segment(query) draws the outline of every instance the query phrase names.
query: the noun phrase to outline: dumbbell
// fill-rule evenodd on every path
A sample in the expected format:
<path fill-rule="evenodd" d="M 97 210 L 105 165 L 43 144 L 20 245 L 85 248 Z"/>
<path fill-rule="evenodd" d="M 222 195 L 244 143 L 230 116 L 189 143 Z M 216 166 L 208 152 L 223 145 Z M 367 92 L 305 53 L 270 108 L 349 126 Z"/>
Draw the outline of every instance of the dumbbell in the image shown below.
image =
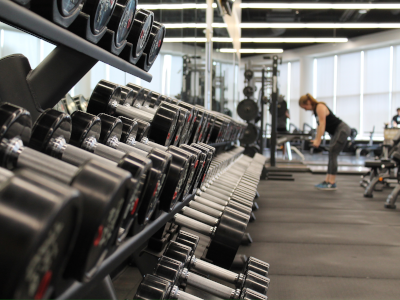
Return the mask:
<path fill-rule="evenodd" d="M 115 88 L 119 86 L 121 89 L 120 99 L 118 100 L 119 104 L 124 105 L 128 107 L 132 107 L 154 115 L 158 110 L 142 104 L 144 100 L 140 101 L 136 98 L 148 98 L 152 96 L 152 91 L 143 88 L 137 85 L 130 83 L 126 86 L 120 86 L 116 84 L 102 79 L 101 83 L 106 84 L 111 88 Z M 183 130 L 189 116 L 189 112 L 185 109 L 181 108 L 169 103 L 160 103 L 160 105 L 167 109 L 170 109 L 174 111 L 178 114 L 178 120 L 176 125 L 175 130 L 172 134 L 172 140 L 171 144 L 177 145 L 180 139 L 182 134 L 186 136 L 186 132 Z"/>
<path fill-rule="evenodd" d="M 143 190 L 147 189 L 149 175 L 152 164 L 151 160 L 131 153 L 123 157 L 117 162 L 111 161 L 93 153 L 91 153 L 68 143 L 70 139 L 72 126 L 70 116 L 52 109 L 48 109 L 39 116 L 32 129 L 32 135 L 29 144 L 30 148 L 48 154 L 78 167 L 89 160 L 94 160 L 106 166 L 108 165 L 113 167 L 117 166 L 130 172 L 132 176 L 132 187 L 131 195 L 128 196 L 128 203 L 124 209 L 123 214 L 123 219 L 117 242 L 120 243 L 126 236 L 136 217 L 136 211 L 143 202 L 144 195 Z"/>
<path fill-rule="evenodd" d="M 245 232 L 248 222 L 239 220 L 238 212 L 229 209 L 219 218 L 217 226 L 211 226 L 188 217 L 181 214 L 176 214 L 173 219 L 175 224 L 186 227 L 210 237 L 211 240 L 207 254 L 207 258 L 212 260 L 214 264 L 226 268 L 230 268 L 236 254 L 240 245 L 241 240 Z"/>
<path fill-rule="evenodd" d="M 53 293 L 58 281 L 63 274 L 64 269 L 75 243 L 77 235 L 80 230 L 80 226 L 82 214 L 82 197 L 78 190 L 70 187 L 30 170 L 19 170 L 16 174 L 0 167 L 0 229 L 0 242 L 2 246 L 0 252 L 0 299 L 49 299 Z"/>
<path fill-rule="evenodd" d="M 137 1 L 135 0 L 116 0 L 115 8 L 107 25 L 108 30 L 105 35 L 98 43 L 99 46 L 108 51 L 116 55 L 120 55 L 122 50 L 124 49 L 127 43 L 127 39 L 130 32 L 134 24 L 134 19 L 136 11 Z"/>
<path fill-rule="evenodd" d="M 58 181 L 70 185 L 80 191 L 82 195 L 83 212 L 82 225 L 77 238 L 77 242 L 70 259 L 75 262 L 67 265 L 66 276 L 75 278 L 79 280 L 88 280 L 92 277 L 114 243 L 122 220 L 122 210 L 128 202 L 126 198 L 132 187 L 131 175 L 124 170 L 110 166 L 105 166 L 95 161 L 89 161 L 79 167 L 74 166 L 24 146 L 29 141 L 31 130 L 31 118 L 29 112 L 19 107 L 7 103 L 0 106 L 0 122 L 2 129 L 0 136 L 0 161 L 2 166 L 8 169 L 23 168 L 28 168 L 51 177 Z"/>
<path fill-rule="evenodd" d="M 166 32 L 165 26 L 163 24 L 154 21 L 149 35 L 149 39 L 141 56 L 136 65 L 141 69 L 147 72 L 149 71 L 151 67 L 154 63 L 161 49 Z"/>
<path fill-rule="evenodd" d="M 179 287 L 173 284 L 169 281 L 157 276 L 151 274 L 147 274 L 142 280 L 135 294 L 134 299 L 150 300 L 157 299 L 166 299 L 189 300 L 201 300 L 201 298 L 194 296 L 179 289 Z"/>
<path fill-rule="evenodd" d="M 242 273 L 246 274 L 249 270 L 250 271 L 254 272 L 262 276 L 267 277 L 269 272 L 270 265 L 269 264 L 254 257 L 250 256 L 245 261 Z M 195 235 L 182 230 L 180 230 L 177 235 L 175 241 L 178 243 L 188 246 L 192 249 L 192 255 L 194 255 L 196 249 L 200 239 L 199 237 Z M 242 277 L 246 275 L 233 276 L 233 273 L 230 279 L 224 279 L 229 282 L 234 283 L 238 281 L 238 279 L 233 279 L 236 278 Z M 224 275 L 215 274 L 215 276 L 221 279 Z M 219 268 L 214 265 L 212 265 L 214 270 Z M 174 258 L 178 260 L 180 259 Z M 214 273 L 215 271 L 211 271 Z M 225 270 L 226 273 L 226 269 Z"/>
<path fill-rule="evenodd" d="M 138 9 L 134 17 L 132 24 L 132 28 L 127 37 L 127 44 L 125 48 L 121 51 L 120 57 L 128 61 L 133 64 L 136 64 L 142 54 L 147 43 L 150 35 L 150 31 L 152 27 L 154 19 L 154 13 L 147 10 L 142 9 Z"/>
<path fill-rule="evenodd" d="M 128 154 L 112 148 L 97 141 L 101 140 L 103 133 L 103 141 L 106 134 L 101 127 L 101 119 L 98 117 L 85 112 L 77 111 L 71 115 L 72 127 L 70 143 L 75 146 L 103 157 L 118 163 Z M 142 198 L 142 202 L 138 210 L 138 218 L 139 224 L 143 225 L 147 224 L 156 207 L 157 201 L 163 186 L 162 178 L 167 174 L 172 160 L 171 155 L 153 148 L 145 157 L 149 158 L 152 162 L 152 166 L 149 175 L 147 187 Z M 114 143 L 114 136 L 109 136 L 110 143 Z"/>
<path fill-rule="evenodd" d="M 159 106 L 163 106 L 169 108 L 174 107 L 174 105 L 166 102 L 160 101 L 156 106 L 150 107 L 146 99 L 152 99 L 152 95 L 158 94 L 158 98 L 162 95 L 143 88 L 137 85 L 132 83 L 128 83 L 126 87 L 121 86 L 122 91 L 120 100 L 119 102 L 120 104 L 129 105 L 135 108 L 154 114 Z M 189 123 L 191 119 L 191 111 L 181 107 L 178 107 L 179 111 L 180 111 L 175 131 L 173 135 L 174 136 L 172 144 L 174 145 L 178 145 L 180 140 L 184 140 L 186 137 Z"/>
<path fill-rule="evenodd" d="M 268 274 L 269 264 L 250 256 L 245 265 L 245 273 L 236 273 L 217 266 L 195 257 L 194 253 L 200 238 L 187 232 L 180 232 L 177 237 L 176 241 L 169 242 L 163 254 L 165 256 L 181 262 L 188 270 L 200 272 L 201 274 L 210 275 L 227 282 L 233 284 L 239 289 L 250 288 L 255 291 L 266 295 L 268 290 L 270 281 L 264 274 Z M 253 271 L 250 269 L 255 269 L 262 272 L 262 274 Z"/>
<path fill-rule="evenodd" d="M 100 136 L 99 141 L 119 151 L 127 153 L 133 152 L 145 156 L 156 151 L 159 155 L 163 154 L 171 156 L 171 164 L 173 164 L 173 168 L 170 167 L 171 172 L 165 173 L 161 179 L 161 186 L 168 186 L 166 193 L 160 191 L 160 198 L 162 201 L 160 202 L 161 208 L 168 212 L 172 209 L 182 194 L 183 198 L 187 194 L 186 183 L 187 182 L 191 183 L 191 179 L 193 175 L 195 163 L 197 158 L 195 155 L 190 155 L 186 152 L 181 150 L 173 146 L 166 148 L 167 152 L 143 144 L 135 141 L 131 141 L 130 145 L 118 141 L 121 134 L 122 122 L 117 118 L 103 114 L 98 114 L 101 121 L 102 134 Z M 189 176 L 185 176 L 188 172 Z"/>
<path fill-rule="evenodd" d="M 162 107 L 158 107 L 156 114 L 151 114 L 134 108 L 119 104 L 118 102 L 120 98 L 121 88 L 102 80 L 96 86 L 91 95 L 88 105 L 87 112 L 96 115 L 103 113 L 115 116 L 122 116 L 131 119 L 140 119 L 151 124 L 151 129 L 149 132 L 148 137 L 157 143 L 168 146 L 172 141 L 172 136 L 174 132 L 178 117 L 176 111 Z"/>
<path fill-rule="evenodd" d="M 187 269 L 184 266 L 181 262 L 163 255 L 159 260 L 156 266 L 153 274 L 169 281 L 173 284 L 176 285 L 184 284 L 195 287 L 223 299 L 268 299 L 265 295 L 252 290 L 251 288 L 235 289 L 216 282 L 191 272 Z M 250 290 L 255 294 L 249 295 L 246 290 Z M 254 273 L 254 278 L 262 277 Z"/>

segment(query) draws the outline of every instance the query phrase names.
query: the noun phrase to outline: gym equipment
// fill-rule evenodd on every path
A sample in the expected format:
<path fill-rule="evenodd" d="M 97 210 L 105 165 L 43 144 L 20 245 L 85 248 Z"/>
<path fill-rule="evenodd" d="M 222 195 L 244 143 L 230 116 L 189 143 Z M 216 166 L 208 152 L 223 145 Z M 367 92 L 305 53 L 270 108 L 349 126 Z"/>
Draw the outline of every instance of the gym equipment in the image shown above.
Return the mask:
<path fill-rule="evenodd" d="M 173 219 L 176 224 L 189 228 L 203 234 L 211 237 L 211 240 L 207 254 L 207 258 L 212 260 L 214 264 L 222 267 L 229 268 L 233 261 L 239 247 L 248 222 L 239 220 L 242 216 L 236 211 L 230 209 L 224 212 L 218 222 L 218 226 L 211 226 L 188 217 L 181 214 L 176 214 Z"/>
<path fill-rule="evenodd" d="M 83 5 L 82 11 L 90 16 L 90 27 L 93 35 L 98 35 L 106 29 L 107 25 L 110 20 L 114 10 L 116 6 L 117 0 L 86 0 Z"/>
<path fill-rule="evenodd" d="M 66 94 L 64 98 L 61 99 L 61 103 L 62 101 L 64 108 L 67 110 L 64 112 L 68 112 L 66 113 L 71 114 L 78 109 L 78 108 L 75 101 L 74 100 L 71 96 L 70 94 Z"/>
<path fill-rule="evenodd" d="M 400 189 L 399 178 L 400 172 L 398 167 L 397 169 L 397 179 L 398 183 L 397 184 L 391 193 L 392 194 L 389 194 L 386 200 L 384 207 L 390 209 L 396 209 L 396 205 L 395 204 L 397 200 L 398 195 L 400 194 Z M 400 152 L 396 146 L 396 150 L 391 154 L 391 158 L 396 165 L 398 165 L 400 162 Z"/>
<path fill-rule="evenodd" d="M 116 130 L 112 136 L 108 135 L 109 128 L 105 129 L 101 128 L 101 119 L 88 113 L 77 111 L 71 115 L 72 123 L 72 128 L 70 142 L 73 145 L 98 155 L 115 162 L 120 163 L 129 153 L 119 151 L 103 144 L 100 141 L 109 145 L 121 145 L 118 142 L 119 138 L 116 134 L 121 135 L 122 124 L 118 121 L 119 131 Z M 170 154 L 162 153 L 156 149 L 151 150 L 147 156 L 145 152 L 134 149 L 139 155 L 143 154 L 143 158 L 148 157 L 152 162 L 152 166 L 148 178 L 147 188 L 143 192 L 144 194 L 141 200 L 138 209 L 138 218 L 139 224 L 145 225 L 149 222 L 151 216 L 155 209 L 159 194 L 163 186 L 162 180 L 168 172 L 171 160 Z"/>
<path fill-rule="evenodd" d="M 165 26 L 160 23 L 154 21 L 151 30 L 149 38 L 142 55 L 136 65 L 140 68 L 145 71 L 149 71 L 151 67 L 155 61 L 159 53 L 162 46 L 166 31 Z"/>
<path fill-rule="evenodd" d="M 132 154 L 122 158 L 119 162 L 115 163 L 98 155 L 94 154 L 72 145 L 68 144 L 71 134 L 72 125 L 70 116 L 52 109 L 49 109 L 43 112 L 33 126 L 31 139 L 29 145 L 33 149 L 40 151 L 62 160 L 78 167 L 89 160 L 93 160 L 97 161 L 105 166 L 109 165 L 113 167 L 117 166 L 130 172 L 132 176 L 132 189 L 127 196 L 127 203 L 123 213 L 123 219 L 117 242 L 120 243 L 126 236 L 136 216 L 135 212 L 143 200 L 141 195 L 143 187 L 147 188 L 147 184 L 146 179 L 152 166 L 152 161 L 135 156 Z"/>
<path fill-rule="evenodd" d="M 61 277 L 65 267 L 65 263 L 70 255 L 78 233 L 82 214 L 82 199 L 78 190 L 66 186 L 49 178 L 28 170 L 19 171 L 15 174 L 0 167 L 0 227 L 4 229 L 0 231 L 0 242 L 2 246 L 0 250 L 0 263 L 2 271 L 0 275 L 0 299 L 48 299 L 54 291 L 57 281 Z"/>
<path fill-rule="evenodd" d="M 250 80 L 253 78 L 254 74 L 254 72 L 250 69 L 246 69 L 244 73 L 244 75 L 245 79 Z"/>
<path fill-rule="evenodd" d="M 248 123 L 246 128 L 244 132 L 242 138 L 241 136 L 240 142 L 244 144 L 250 144 L 254 143 L 257 139 L 259 135 L 259 127 L 258 127 L 252 123 Z"/>
<path fill-rule="evenodd" d="M 257 103 L 251 99 L 247 99 L 243 100 L 239 103 L 237 108 L 237 112 L 240 118 L 244 120 L 249 121 L 254 119 L 258 116 L 259 112 L 259 109 Z"/>
<path fill-rule="evenodd" d="M 246 97 L 252 97 L 254 94 L 254 90 L 252 86 L 246 86 L 245 88 L 244 86 L 243 93 Z"/>
<path fill-rule="evenodd" d="M 150 35 L 150 31 L 153 25 L 154 17 L 154 13 L 147 10 L 142 9 L 138 9 L 134 17 L 132 28 L 127 37 L 127 45 L 122 51 L 120 55 L 123 58 L 133 64 L 136 64 L 143 52 L 148 41 Z"/>
<path fill-rule="evenodd" d="M 131 174 L 121 169 L 105 166 L 95 161 L 88 161 L 79 168 L 24 146 L 29 141 L 31 130 L 31 120 L 29 111 L 7 103 L 0 106 L 0 121 L 3 129 L 0 136 L 0 161 L 2 166 L 8 169 L 23 168 L 28 168 L 51 177 L 75 188 L 83 194 L 83 212 L 82 225 L 77 238 L 77 242 L 70 259 L 71 263 L 67 263 L 66 276 L 85 281 L 90 280 L 114 243 L 122 220 L 121 210 L 126 204 L 126 198 L 131 188 Z"/>
<path fill-rule="evenodd" d="M 200 300 L 202 299 L 178 289 L 179 287 L 164 279 L 154 275 L 147 274 L 143 279 L 138 288 L 134 297 L 134 299 L 150 300 L 157 299 L 166 299 L 189 300 Z"/>
<path fill-rule="evenodd" d="M 73 101 L 74 101 L 77 108 L 78 109 L 86 112 L 87 106 L 87 99 L 81 94 L 74 97 L 73 96 Z"/>
<path fill-rule="evenodd" d="M 78 16 L 81 10 L 82 6 L 82 0 L 32 0 L 19 0 L 15 1 L 25 6 L 29 6 L 29 9 L 40 15 L 45 18 L 50 20 L 59 25 L 67 29 L 71 24 Z"/>
<path fill-rule="evenodd" d="M 156 143 L 167 146 L 171 144 L 172 140 L 172 136 L 174 132 L 178 117 L 178 114 L 169 109 L 160 106 L 157 110 L 155 114 L 151 114 L 132 107 L 121 105 L 118 102 L 121 92 L 121 88 L 112 83 L 102 80 L 96 86 L 90 98 L 88 105 L 87 112 L 96 115 L 100 113 L 104 113 L 116 116 L 123 116 L 132 119 L 137 118 L 147 122 L 151 123 L 151 129 L 148 135 L 149 139 L 153 139 Z"/>
<path fill-rule="evenodd" d="M 195 287 L 223 299 L 266 299 L 265 294 L 258 293 L 250 288 L 245 287 L 242 289 L 236 289 L 229 287 L 208 279 L 202 276 L 193 273 L 186 269 L 181 262 L 163 255 L 159 260 L 153 274 L 169 281 L 173 284 L 178 284 L 183 283 L 187 285 Z M 262 280 L 258 274 L 252 273 L 254 285 L 258 284 L 257 280 Z M 247 290 L 251 290 L 255 295 L 248 296 Z M 187 248 L 190 250 L 192 248 L 181 245 Z"/>
<path fill-rule="evenodd" d="M 249 257 L 246 262 L 244 268 L 244 273 L 236 273 L 214 265 L 210 263 L 195 257 L 194 253 L 197 247 L 200 238 L 197 236 L 184 231 L 180 231 L 177 236 L 175 241 L 169 242 L 163 254 L 163 255 L 179 261 L 185 265 L 188 270 L 194 270 L 206 275 L 210 275 L 235 285 L 238 289 L 249 288 L 266 295 L 270 280 L 267 277 L 269 269 L 269 264 L 253 257 Z M 252 281 L 253 274 L 258 274 L 259 279 L 255 285 Z"/>
<path fill-rule="evenodd" d="M 129 32 L 131 31 L 136 10 L 137 0 L 113 0 L 118 3 L 116 3 L 115 8 L 107 25 L 108 30 L 103 38 L 99 41 L 98 45 L 108 51 L 116 55 L 119 55 L 126 45 Z"/>

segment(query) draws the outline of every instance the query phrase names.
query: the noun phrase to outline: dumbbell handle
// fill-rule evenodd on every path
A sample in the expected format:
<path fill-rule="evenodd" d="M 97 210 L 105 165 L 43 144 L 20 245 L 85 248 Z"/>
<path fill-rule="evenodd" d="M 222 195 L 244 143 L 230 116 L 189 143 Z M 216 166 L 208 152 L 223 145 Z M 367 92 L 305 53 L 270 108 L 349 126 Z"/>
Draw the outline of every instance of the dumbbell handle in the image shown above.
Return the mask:
<path fill-rule="evenodd" d="M 190 267 L 190 269 L 194 269 L 203 273 L 211 275 L 228 282 L 233 284 L 237 284 L 239 281 L 243 281 L 244 279 L 244 275 L 240 273 L 239 274 L 228 270 L 217 266 L 202 260 L 198 259 L 194 256 L 193 255 L 189 263 Z"/>
<path fill-rule="evenodd" d="M 187 227 L 193 230 L 203 234 L 207 236 L 213 236 L 215 232 L 216 228 L 203 223 L 192 219 L 181 214 L 175 214 L 174 219 L 175 223 L 181 226 Z"/>
<path fill-rule="evenodd" d="M 207 214 L 211 216 L 216 218 L 220 218 L 223 212 L 224 207 L 220 206 L 222 210 L 218 210 L 208 206 L 196 201 L 190 201 L 188 204 L 188 206 L 196 210 Z"/>
<path fill-rule="evenodd" d="M 185 292 L 181 290 L 179 290 L 178 286 L 174 286 L 171 290 L 171 291 L 169 295 L 169 299 L 186 300 L 202 300 L 202 298 L 200 298 Z"/>
<path fill-rule="evenodd" d="M 184 215 L 199 221 L 203 223 L 215 226 L 218 225 L 219 221 L 219 219 L 213 217 L 207 214 L 201 212 L 190 207 L 183 207 L 181 211 L 183 215 Z"/>
<path fill-rule="evenodd" d="M 137 118 L 146 122 L 147 122 L 151 123 L 154 117 L 154 115 L 149 113 L 130 106 L 124 105 L 118 105 L 115 109 L 116 115 L 121 116 L 122 116 L 133 119 L 133 118 Z"/>
<path fill-rule="evenodd" d="M 190 272 L 186 269 L 184 269 L 181 274 L 181 279 L 189 285 L 196 287 L 211 294 L 224 299 L 239 299 L 240 292 L 234 289 L 218 283 L 198 275 Z"/>

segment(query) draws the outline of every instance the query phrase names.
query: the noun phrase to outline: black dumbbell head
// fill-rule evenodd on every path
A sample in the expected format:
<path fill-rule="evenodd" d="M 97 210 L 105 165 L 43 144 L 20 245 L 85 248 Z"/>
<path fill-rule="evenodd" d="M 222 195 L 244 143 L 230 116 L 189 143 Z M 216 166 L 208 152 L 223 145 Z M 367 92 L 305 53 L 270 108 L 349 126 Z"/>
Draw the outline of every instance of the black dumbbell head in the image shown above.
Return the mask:
<path fill-rule="evenodd" d="M 113 115 L 114 111 L 112 105 L 119 103 L 121 96 L 121 87 L 115 84 L 105 80 L 101 80 L 96 86 L 93 91 L 91 95 L 88 103 L 87 112 L 92 114 L 97 115 L 101 113 L 105 113 Z"/>
<path fill-rule="evenodd" d="M 179 278 L 182 271 L 184 267 L 184 264 L 179 261 L 176 260 L 166 256 L 162 256 L 159 260 L 156 267 L 155 266 L 154 274 L 164 279 L 169 281 L 173 284 L 179 284 Z"/>
<path fill-rule="evenodd" d="M 71 115 L 72 125 L 70 143 L 80 148 L 82 144 L 87 138 L 92 137 L 99 141 L 101 130 L 101 122 L 100 118 L 94 115 L 80 111 L 76 111 Z"/>
<path fill-rule="evenodd" d="M 78 191 L 29 170 L 16 171 L 16 175 L 3 182 L 0 189 L 0 226 L 5 230 L 0 230 L 0 240 L 3 245 L 0 258 L 2 269 L 0 273 L 0 298 L 5 299 L 35 299 L 50 298 L 50 294 L 56 283 L 60 278 L 64 269 L 66 260 L 70 254 L 79 229 L 82 208 L 80 195 Z"/>
<path fill-rule="evenodd" d="M 244 269 L 244 273 L 249 272 L 247 271 L 252 271 L 259 274 L 264 276 L 268 276 L 269 268 L 269 264 L 263 261 L 251 256 L 252 257 L 249 257 L 247 261 Z"/>
<path fill-rule="evenodd" d="M 29 111 L 15 105 L 7 103 L 5 103 L 0 106 L 0 122 L 1 126 L 0 137 L 0 141 L 5 138 L 7 139 L 11 139 L 15 137 L 19 137 L 24 144 L 28 144 L 31 134 L 32 120 Z"/>
<path fill-rule="evenodd" d="M 71 134 L 71 118 L 68 114 L 52 109 L 47 109 L 42 113 L 36 121 L 33 127 L 32 131 L 32 135 L 29 143 L 29 147 L 42 152 L 49 154 L 51 154 L 52 149 L 48 146 L 53 138 L 63 137 L 68 144 Z"/>
<path fill-rule="evenodd" d="M 130 140 L 136 140 L 138 135 L 139 126 L 137 121 L 135 120 L 124 117 L 119 117 L 119 118 L 122 122 L 123 126 L 122 129 L 121 142 L 126 143 Z"/>
<path fill-rule="evenodd" d="M 175 241 L 178 243 L 188 246 L 192 249 L 192 253 L 193 255 L 198 245 L 200 239 L 199 237 L 195 235 L 182 230 L 178 233 L 178 234 Z"/>
<path fill-rule="evenodd" d="M 143 279 L 139 286 L 135 295 L 134 299 L 150 300 L 159 299 L 167 299 L 169 295 L 169 292 L 172 287 L 172 283 L 155 275 L 147 274 Z"/>
<path fill-rule="evenodd" d="M 266 277 L 256 273 L 252 271 L 248 271 L 244 282 L 242 288 L 245 288 L 253 290 L 262 294 L 266 295 L 269 287 L 269 284 L 270 280 Z"/>
<path fill-rule="evenodd" d="M 185 264 L 190 257 L 191 251 L 192 253 L 192 248 L 174 241 L 170 241 L 167 246 L 163 254 L 165 256 L 169 257 L 182 263 Z"/>
<path fill-rule="evenodd" d="M 118 118 L 102 113 L 98 115 L 101 121 L 101 134 L 99 140 L 101 143 L 105 143 L 106 144 L 109 139 L 113 137 L 116 137 L 118 141 L 120 140 L 122 133 L 123 124 L 121 120 Z"/>
<path fill-rule="evenodd" d="M 138 9 L 136 13 L 132 27 L 132 29 L 129 34 L 127 40 L 129 42 L 133 45 L 134 49 L 133 53 L 134 57 L 139 57 L 143 52 L 147 44 L 153 24 L 154 18 L 154 13 L 147 10 L 142 9 Z"/>

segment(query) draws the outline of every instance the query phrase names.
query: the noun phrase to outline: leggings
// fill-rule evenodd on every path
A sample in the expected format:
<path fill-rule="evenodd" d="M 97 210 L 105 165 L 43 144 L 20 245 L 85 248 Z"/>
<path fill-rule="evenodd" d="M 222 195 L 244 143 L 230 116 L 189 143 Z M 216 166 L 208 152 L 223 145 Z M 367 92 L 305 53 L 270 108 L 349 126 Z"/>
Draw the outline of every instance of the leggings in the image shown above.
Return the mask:
<path fill-rule="evenodd" d="M 344 148 L 346 144 L 347 140 L 347 139 L 350 135 L 351 131 L 351 128 L 344 122 L 343 122 L 338 125 L 334 134 L 331 138 L 329 150 L 329 154 L 328 171 L 327 173 L 331 175 L 336 175 L 338 167 L 337 158 L 340 153 Z"/>

